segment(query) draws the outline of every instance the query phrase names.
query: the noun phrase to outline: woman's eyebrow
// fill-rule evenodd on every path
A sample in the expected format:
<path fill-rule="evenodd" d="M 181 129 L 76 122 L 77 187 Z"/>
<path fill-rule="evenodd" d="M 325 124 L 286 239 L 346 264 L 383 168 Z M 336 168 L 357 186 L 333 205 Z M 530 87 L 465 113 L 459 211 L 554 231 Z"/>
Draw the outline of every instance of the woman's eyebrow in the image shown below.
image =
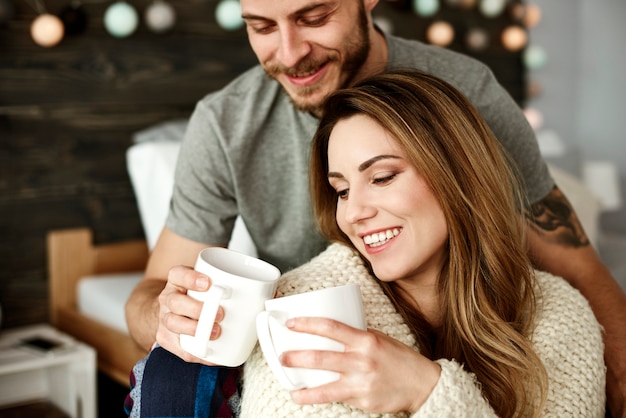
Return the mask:
<path fill-rule="evenodd" d="M 398 159 L 401 157 L 393 155 L 389 155 L 383 154 L 385 155 L 379 155 L 367 160 L 358 166 L 359 172 L 363 172 L 375 163 L 381 160 L 388 159 Z"/>
<path fill-rule="evenodd" d="M 336 178 L 343 179 L 344 177 L 341 173 L 337 172 L 329 172 L 327 175 L 328 178 Z"/>
<path fill-rule="evenodd" d="M 366 170 L 378 161 L 386 159 L 398 159 L 402 157 L 393 155 L 389 155 L 383 154 L 385 155 L 379 155 L 369 159 L 364 162 L 360 164 L 358 168 L 359 172 L 362 172 Z M 345 178 L 342 174 L 338 172 L 328 172 L 327 177 L 330 178 Z"/>

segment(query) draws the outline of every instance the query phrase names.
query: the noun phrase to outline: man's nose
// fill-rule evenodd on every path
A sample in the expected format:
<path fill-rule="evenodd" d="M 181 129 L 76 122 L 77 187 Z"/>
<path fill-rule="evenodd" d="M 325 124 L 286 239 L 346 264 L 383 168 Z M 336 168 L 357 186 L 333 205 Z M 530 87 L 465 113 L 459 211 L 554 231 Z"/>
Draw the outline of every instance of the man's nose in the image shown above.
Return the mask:
<path fill-rule="evenodd" d="M 294 67 L 306 56 L 310 53 L 311 49 L 309 42 L 305 40 L 297 29 L 289 27 L 281 28 L 280 33 L 280 43 L 277 54 L 277 58 L 283 66 L 290 68 Z"/>

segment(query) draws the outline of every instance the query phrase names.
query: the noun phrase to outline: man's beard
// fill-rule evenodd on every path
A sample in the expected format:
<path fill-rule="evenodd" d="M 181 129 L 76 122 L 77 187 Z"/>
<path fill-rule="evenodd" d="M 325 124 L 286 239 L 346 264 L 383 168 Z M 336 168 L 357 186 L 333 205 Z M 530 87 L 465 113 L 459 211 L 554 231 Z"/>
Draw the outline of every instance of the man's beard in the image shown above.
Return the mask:
<path fill-rule="evenodd" d="M 340 81 L 338 88 L 349 87 L 366 60 L 370 49 L 370 42 L 367 17 L 361 3 L 359 14 L 359 23 L 357 27 L 357 36 L 347 41 L 344 49 L 346 57 L 340 71 L 340 77 L 345 77 L 345 79 Z M 311 71 L 315 71 L 323 65 L 339 62 L 339 54 L 333 51 L 322 59 L 310 57 L 306 57 L 294 67 L 285 67 L 278 63 L 268 65 L 264 68 L 267 74 L 271 78 L 276 79 L 279 74 L 284 74 L 292 76 L 299 74 L 305 74 Z M 283 85 L 283 89 L 296 109 L 303 112 L 309 112 L 316 116 L 320 116 L 323 104 L 327 96 L 333 92 L 331 91 L 324 97 L 317 102 L 311 103 L 299 99 L 312 96 L 316 91 L 325 86 L 309 86 L 299 89 L 295 97 L 291 96 Z"/>

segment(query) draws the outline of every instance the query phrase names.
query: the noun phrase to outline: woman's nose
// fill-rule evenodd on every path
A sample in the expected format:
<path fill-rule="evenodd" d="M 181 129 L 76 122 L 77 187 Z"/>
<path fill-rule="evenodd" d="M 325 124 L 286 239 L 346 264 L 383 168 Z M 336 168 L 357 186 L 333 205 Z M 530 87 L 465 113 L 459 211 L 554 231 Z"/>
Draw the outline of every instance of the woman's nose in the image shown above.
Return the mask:
<path fill-rule="evenodd" d="M 345 212 L 344 213 L 346 222 L 353 224 L 371 218 L 376 215 L 377 211 L 375 207 L 367 196 L 366 194 L 359 193 L 351 190 L 348 198 L 346 202 Z"/>

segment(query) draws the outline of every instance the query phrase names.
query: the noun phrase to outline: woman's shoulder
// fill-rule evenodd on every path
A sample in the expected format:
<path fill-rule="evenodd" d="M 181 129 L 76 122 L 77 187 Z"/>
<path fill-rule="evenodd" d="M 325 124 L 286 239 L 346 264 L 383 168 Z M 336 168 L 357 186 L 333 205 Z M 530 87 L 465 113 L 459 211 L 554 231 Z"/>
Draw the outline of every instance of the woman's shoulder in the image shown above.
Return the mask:
<path fill-rule="evenodd" d="M 593 342 L 599 345 L 597 349 L 601 352 L 603 350 L 602 343 L 601 327 L 594 315 L 588 302 L 581 293 L 562 278 L 546 272 L 536 271 L 536 286 L 535 290 L 537 301 L 536 326 L 533 334 L 536 343 L 542 343 L 541 337 L 549 337 L 551 342 L 557 341 L 554 335 L 559 335 L 558 341 L 569 341 L 583 340 L 587 342 Z"/>
<path fill-rule="evenodd" d="M 545 408 L 549 411 L 578 411 L 577 416 L 602 416 L 605 397 L 605 381 L 604 348 L 601 327 L 595 318 L 588 302 L 581 293 L 562 278 L 549 273 L 536 271 L 537 285 L 536 291 L 537 301 L 537 309 L 534 332 L 531 337 L 536 352 L 542 361 L 548 374 L 550 389 L 550 395 Z"/>
<path fill-rule="evenodd" d="M 535 290 L 538 302 L 538 317 L 546 319 L 557 315 L 566 322 L 580 318 L 588 322 L 591 327 L 599 329 L 599 325 L 595 319 L 590 306 L 588 302 L 584 296 L 564 279 L 547 272 L 535 270 L 536 284 Z"/>

